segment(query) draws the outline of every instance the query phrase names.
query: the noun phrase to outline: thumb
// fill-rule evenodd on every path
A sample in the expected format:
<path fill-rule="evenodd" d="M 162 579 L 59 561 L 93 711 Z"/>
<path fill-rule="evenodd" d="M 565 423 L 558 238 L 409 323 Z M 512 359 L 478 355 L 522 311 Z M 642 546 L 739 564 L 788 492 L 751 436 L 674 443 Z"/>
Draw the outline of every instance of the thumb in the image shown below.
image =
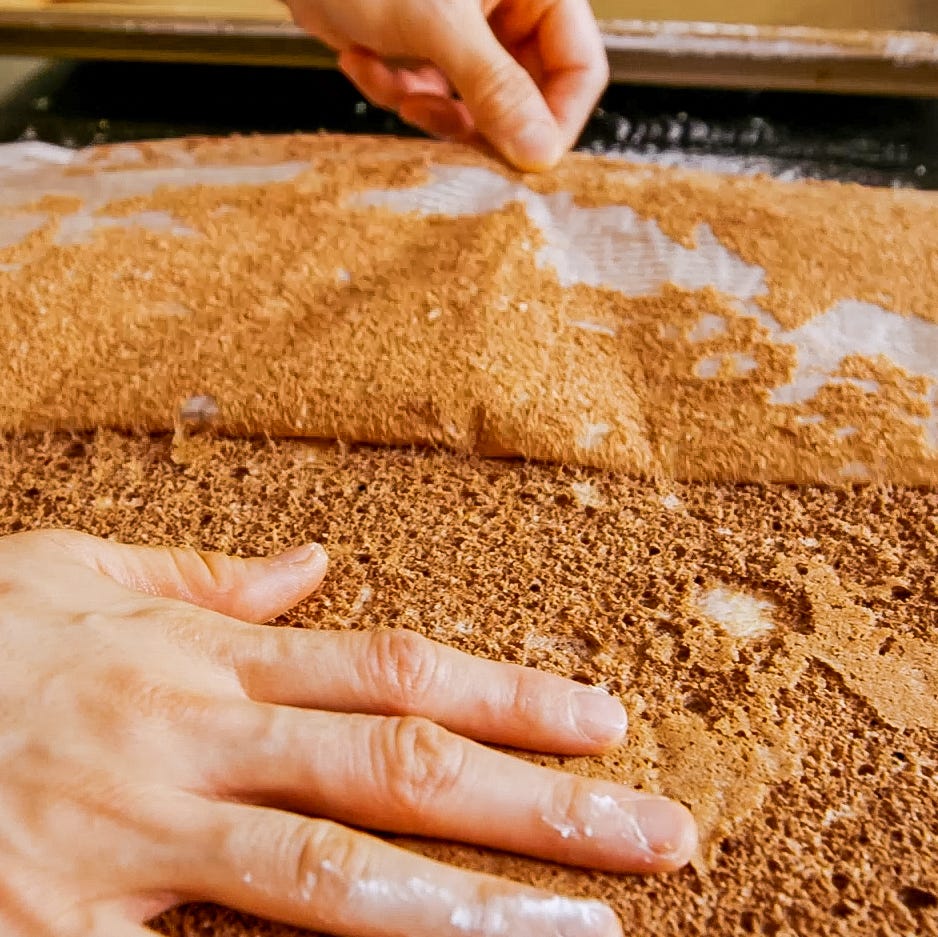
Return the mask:
<path fill-rule="evenodd" d="M 467 15 L 454 9 L 453 15 L 436 17 L 428 39 L 430 58 L 444 72 L 462 98 L 479 130 L 499 152 L 519 169 L 533 171 L 550 168 L 560 159 L 564 150 L 563 138 L 558 123 L 530 74 L 518 63 L 498 40 L 481 11 L 476 9 Z"/>
<path fill-rule="evenodd" d="M 280 615 L 305 598 L 319 586 L 325 574 L 328 562 L 325 550 L 319 544 L 308 544 L 268 558 L 240 558 L 224 554 L 184 548 L 127 545 L 70 532 L 63 543 L 61 536 L 58 541 L 83 562 L 129 589 L 151 595 L 182 600 L 244 621 L 265 622 Z"/>

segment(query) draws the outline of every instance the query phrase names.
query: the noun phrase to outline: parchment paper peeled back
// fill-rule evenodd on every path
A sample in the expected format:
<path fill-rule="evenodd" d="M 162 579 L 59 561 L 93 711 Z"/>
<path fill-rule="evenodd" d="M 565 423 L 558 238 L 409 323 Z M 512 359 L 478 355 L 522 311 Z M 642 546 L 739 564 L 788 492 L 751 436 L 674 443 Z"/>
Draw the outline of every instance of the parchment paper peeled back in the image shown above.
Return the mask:
<path fill-rule="evenodd" d="M 938 479 L 938 197 L 930 194 L 714 175 L 574 155 L 546 176 L 519 176 L 475 153 L 445 144 L 324 136 L 181 141 L 101 148 L 79 154 L 18 145 L 0 153 L 0 432 L 112 428 L 171 431 L 187 401 L 206 402 L 220 432 L 443 446 L 449 449 L 615 469 L 631 475 L 682 480 L 833 482 L 873 480 L 932 486 Z"/>

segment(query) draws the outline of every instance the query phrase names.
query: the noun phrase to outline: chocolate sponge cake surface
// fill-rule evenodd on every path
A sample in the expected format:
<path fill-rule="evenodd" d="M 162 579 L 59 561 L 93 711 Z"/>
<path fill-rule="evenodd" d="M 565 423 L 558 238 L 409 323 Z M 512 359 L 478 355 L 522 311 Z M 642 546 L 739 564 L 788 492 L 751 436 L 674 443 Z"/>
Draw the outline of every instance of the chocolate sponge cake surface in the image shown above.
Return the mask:
<path fill-rule="evenodd" d="M 0 193 L 0 347 L 0 430 L 88 429 L 171 430 L 186 399 L 212 396 L 221 432 L 439 446 L 454 450 L 614 469 L 632 476 L 721 481 L 825 482 L 886 481 L 932 486 L 938 478 L 938 196 L 927 193 L 719 176 L 574 155 L 547 176 L 519 176 L 471 151 L 440 144 L 323 136 L 170 142 L 91 150 L 63 164 L 36 161 L 20 166 Z"/>
<path fill-rule="evenodd" d="M 602 686 L 623 699 L 632 718 L 628 742 L 603 758 L 537 761 L 666 793 L 689 804 L 701 825 L 701 850 L 689 869 L 653 879 L 595 874 L 453 844 L 398 840 L 433 857 L 612 903 L 633 935 L 938 934 L 938 492 L 938 276 L 938 199 L 924 194 L 711 176 L 574 156 L 547 177 L 521 177 L 458 147 L 324 137 L 188 141 L 91 150 L 61 164 L 26 159 L 0 191 L 0 339 L 7 350 L 0 364 L 0 532 L 60 524 L 126 540 L 183 543 L 249 555 L 317 538 L 334 558 L 328 583 L 283 625 L 335 629 L 409 628 L 471 653 L 536 666 Z M 177 909 L 155 925 L 172 937 L 241 937 L 294 932 L 214 907 Z"/>
<path fill-rule="evenodd" d="M 693 866 L 677 874 L 648 879 L 591 873 L 451 844 L 402 841 L 429 855 L 569 893 L 610 900 L 633 935 L 929 934 L 938 928 L 938 820 L 935 686 L 938 574 L 938 495 L 918 489 L 874 486 L 839 489 L 639 482 L 611 473 L 414 450 L 315 445 L 300 441 L 199 439 L 181 455 L 170 438 L 101 434 L 26 436 L 11 439 L 0 454 L 0 530 L 59 523 L 130 541 L 187 543 L 249 555 L 319 538 L 332 556 L 332 570 L 321 592 L 287 618 L 290 626 L 333 629 L 408 628 L 472 653 L 532 665 L 606 687 L 626 702 L 632 724 L 625 744 L 602 759 L 536 759 L 578 773 L 635 783 L 689 803 L 702 827 L 702 851 Z M 287 936 L 290 930 L 199 905 L 171 913 L 158 926 L 173 937 Z"/>

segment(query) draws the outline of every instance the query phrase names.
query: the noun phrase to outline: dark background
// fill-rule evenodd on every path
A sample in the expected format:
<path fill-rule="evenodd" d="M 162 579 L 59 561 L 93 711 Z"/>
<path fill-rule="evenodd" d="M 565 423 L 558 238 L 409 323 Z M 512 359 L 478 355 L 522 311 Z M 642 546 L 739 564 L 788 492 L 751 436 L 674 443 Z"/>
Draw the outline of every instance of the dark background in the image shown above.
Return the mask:
<path fill-rule="evenodd" d="M 768 171 L 865 183 L 938 189 L 938 100 L 871 98 L 771 92 L 734 92 L 618 86 L 609 89 L 579 145 L 601 152 L 681 153 L 747 158 Z M 408 134 L 414 132 L 385 113 L 366 105 L 349 83 L 336 72 L 309 69 L 105 62 L 62 62 L 49 67 L 9 96 L 0 109 L 0 142 L 34 138 L 66 146 L 192 134 L 264 133 L 318 130 Z"/>

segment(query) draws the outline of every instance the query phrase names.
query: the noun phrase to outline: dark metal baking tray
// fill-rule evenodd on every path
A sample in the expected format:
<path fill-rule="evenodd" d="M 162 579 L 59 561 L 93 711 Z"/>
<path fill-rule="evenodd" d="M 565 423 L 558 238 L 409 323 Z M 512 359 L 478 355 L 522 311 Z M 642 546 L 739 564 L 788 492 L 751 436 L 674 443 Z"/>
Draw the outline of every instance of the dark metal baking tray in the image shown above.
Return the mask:
<path fill-rule="evenodd" d="M 732 23 L 630 20 L 604 20 L 602 24 L 614 80 L 619 82 L 757 89 L 786 89 L 868 94 L 938 96 L 938 35 L 926 31 Z M 328 49 L 287 22 L 257 21 L 240 18 L 203 19 L 186 16 L 132 15 L 132 5 L 127 15 L 85 12 L 81 4 L 61 4 L 35 9 L 5 9 L 0 1 L 0 53 L 71 58 L 126 59 L 211 63 L 328 67 L 335 61 Z M 896 19 L 901 23 L 930 23 L 930 19 Z"/>

